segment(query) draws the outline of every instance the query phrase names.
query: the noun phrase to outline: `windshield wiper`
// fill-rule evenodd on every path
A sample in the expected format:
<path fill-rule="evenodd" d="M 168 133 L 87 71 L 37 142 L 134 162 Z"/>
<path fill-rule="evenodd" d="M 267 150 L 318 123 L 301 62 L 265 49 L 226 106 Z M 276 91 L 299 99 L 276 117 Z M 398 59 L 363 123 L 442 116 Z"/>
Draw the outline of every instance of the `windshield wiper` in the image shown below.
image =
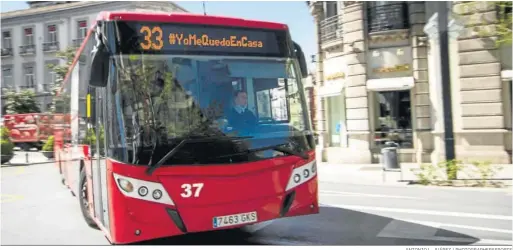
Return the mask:
<path fill-rule="evenodd" d="M 306 160 L 309 159 L 309 155 L 303 152 L 295 151 L 295 150 L 284 147 L 282 146 L 284 145 L 278 145 L 271 148 L 271 149 L 275 150 L 279 152 L 281 152 L 285 154 L 294 155 Z"/>
<path fill-rule="evenodd" d="M 220 156 L 218 157 L 227 157 L 252 153 L 255 152 L 269 150 L 274 150 L 285 154 L 292 155 L 300 157 L 305 160 L 309 159 L 309 157 L 306 153 L 297 151 L 295 150 L 284 147 L 284 146 L 288 145 L 288 143 L 285 143 L 281 144 L 269 146 L 253 149 L 245 150 L 245 151 L 233 154 L 226 155 Z"/>
<path fill-rule="evenodd" d="M 179 151 L 185 144 L 192 143 L 209 142 L 219 140 L 229 140 L 229 141 L 246 139 L 253 138 L 253 136 L 230 137 L 225 136 L 215 136 L 211 137 L 206 137 L 194 139 L 188 138 L 181 140 L 180 143 L 171 150 L 163 157 L 156 163 L 150 166 L 149 167 L 146 171 L 147 174 L 150 175 L 159 167 L 165 162 Z"/>

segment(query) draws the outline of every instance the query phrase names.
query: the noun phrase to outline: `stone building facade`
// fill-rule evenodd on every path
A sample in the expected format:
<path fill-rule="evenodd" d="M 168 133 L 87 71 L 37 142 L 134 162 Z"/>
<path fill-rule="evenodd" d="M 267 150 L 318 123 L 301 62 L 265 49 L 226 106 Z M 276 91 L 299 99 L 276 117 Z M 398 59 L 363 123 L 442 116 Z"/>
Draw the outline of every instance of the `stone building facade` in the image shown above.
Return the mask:
<path fill-rule="evenodd" d="M 402 162 L 437 162 L 445 159 L 444 125 L 440 71 L 439 44 L 437 39 L 426 34 L 427 24 L 436 12 L 437 2 L 415 2 L 379 1 L 375 2 L 337 1 L 329 2 L 313 1 L 307 3 L 315 20 L 318 44 L 315 100 L 316 112 L 314 121 L 319 137 L 318 152 L 324 161 L 338 163 L 378 163 L 386 141 L 392 140 L 400 144 L 399 157 Z M 511 45 L 496 47 L 492 46 L 497 38 L 492 34 L 486 37 L 473 31 L 477 16 L 486 16 L 488 20 L 496 20 L 497 12 L 492 5 L 484 2 L 473 9 L 472 14 L 458 11 L 458 5 L 450 2 L 447 9 L 459 14 L 457 20 L 464 24 L 460 32 L 452 32 L 449 48 L 452 108 L 456 158 L 466 161 L 475 160 L 488 160 L 498 163 L 511 163 Z"/>

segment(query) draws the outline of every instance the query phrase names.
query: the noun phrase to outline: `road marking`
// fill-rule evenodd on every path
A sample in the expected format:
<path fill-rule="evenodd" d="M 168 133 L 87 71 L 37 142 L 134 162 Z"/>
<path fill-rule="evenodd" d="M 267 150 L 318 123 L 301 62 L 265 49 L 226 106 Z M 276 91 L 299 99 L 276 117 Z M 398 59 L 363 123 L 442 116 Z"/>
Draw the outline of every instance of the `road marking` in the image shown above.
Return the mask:
<path fill-rule="evenodd" d="M 471 245 L 481 244 L 486 245 L 507 245 L 511 246 L 513 243 L 513 241 L 504 240 L 482 239 L 469 238 L 455 237 L 430 236 L 422 236 L 414 237 L 395 235 L 390 235 L 384 234 L 379 236 L 379 237 L 386 238 L 398 238 L 412 240 L 436 241 L 453 242 L 463 243 L 467 243 Z"/>
<path fill-rule="evenodd" d="M 502 229 L 492 228 L 473 226 L 464 225 L 456 224 L 442 223 L 426 221 L 412 220 L 395 218 L 394 219 L 417 224 L 439 228 L 442 227 L 451 227 L 458 228 L 475 230 L 482 231 L 486 231 L 502 233 L 512 234 L 513 230 Z"/>
<path fill-rule="evenodd" d="M 0 194 L 0 203 L 7 203 L 22 200 L 24 199 L 24 196 L 20 195 L 1 194 Z"/>
<path fill-rule="evenodd" d="M 461 217 L 480 218 L 484 219 L 505 220 L 513 220 L 513 216 L 498 215 L 488 214 L 466 213 L 460 212 L 438 211 L 432 210 L 408 209 L 396 208 L 383 207 L 365 206 L 352 205 L 330 204 L 326 204 L 327 206 L 331 206 L 348 209 L 355 210 L 366 210 L 386 212 L 391 212 L 411 214 L 435 215 L 442 216 Z"/>
<path fill-rule="evenodd" d="M 328 191 L 322 191 L 318 192 L 322 195 L 333 196 L 351 196 L 370 197 L 390 198 L 403 199 L 410 199 L 421 200 L 425 200 L 425 198 L 416 197 L 408 196 L 387 195 L 377 194 L 359 193 L 349 192 L 329 191 Z"/>
<path fill-rule="evenodd" d="M 423 221 L 408 220 L 392 219 L 380 232 L 376 237 L 381 238 L 398 238 L 412 240 L 439 241 L 473 244 L 507 245 L 511 245 L 512 241 L 504 240 L 481 239 L 468 235 L 468 237 L 458 237 L 436 236 L 436 234 L 440 229 L 441 226 L 446 226 L 451 224 Z M 455 225 L 459 227 L 475 229 L 484 229 L 489 231 L 512 232 L 509 230 L 504 230 L 489 228 L 475 227 L 459 225 Z M 464 233 L 456 232 L 457 233 L 464 235 Z"/>
<path fill-rule="evenodd" d="M 501 240 L 483 239 L 481 239 L 477 242 L 470 245 L 474 245 L 480 244 L 485 245 L 506 245 L 510 246 L 513 245 L 513 241 Z"/>

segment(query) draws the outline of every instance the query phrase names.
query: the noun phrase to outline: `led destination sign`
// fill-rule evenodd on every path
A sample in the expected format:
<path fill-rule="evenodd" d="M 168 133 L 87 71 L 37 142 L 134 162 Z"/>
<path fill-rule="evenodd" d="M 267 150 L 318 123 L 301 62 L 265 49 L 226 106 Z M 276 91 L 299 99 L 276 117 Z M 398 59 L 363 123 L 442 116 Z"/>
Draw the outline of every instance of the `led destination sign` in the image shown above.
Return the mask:
<path fill-rule="evenodd" d="M 283 57 L 287 55 L 286 31 L 282 31 L 249 29 L 230 27 L 213 27 L 205 26 L 168 23 L 151 23 L 129 22 L 122 22 L 118 24 L 121 35 L 121 41 L 128 41 L 132 46 L 127 46 L 123 43 L 121 50 L 128 54 L 127 49 L 131 50 L 131 52 L 158 54 L 158 53 L 189 54 L 203 54 L 261 56 Z"/>

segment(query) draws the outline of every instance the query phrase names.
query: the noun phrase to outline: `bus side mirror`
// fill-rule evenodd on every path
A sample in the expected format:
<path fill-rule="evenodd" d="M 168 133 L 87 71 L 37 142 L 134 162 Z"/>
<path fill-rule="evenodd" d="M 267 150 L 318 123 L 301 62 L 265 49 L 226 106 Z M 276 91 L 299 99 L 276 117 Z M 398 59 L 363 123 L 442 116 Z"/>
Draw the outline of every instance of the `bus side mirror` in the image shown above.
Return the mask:
<path fill-rule="evenodd" d="M 300 66 L 301 74 L 303 78 L 309 77 L 308 76 L 306 61 L 302 50 L 300 46 L 295 42 L 293 42 L 294 44 L 295 54 Z"/>
<path fill-rule="evenodd" d="M 108 81 L 109 61 L 109 55 L 107 51 L 103 42 L 99 42 L 94 48 L 92 52 L 92 61 L 91 68 L 90 72 L 89 85 L 96 87 L 105 87 Z"/>

